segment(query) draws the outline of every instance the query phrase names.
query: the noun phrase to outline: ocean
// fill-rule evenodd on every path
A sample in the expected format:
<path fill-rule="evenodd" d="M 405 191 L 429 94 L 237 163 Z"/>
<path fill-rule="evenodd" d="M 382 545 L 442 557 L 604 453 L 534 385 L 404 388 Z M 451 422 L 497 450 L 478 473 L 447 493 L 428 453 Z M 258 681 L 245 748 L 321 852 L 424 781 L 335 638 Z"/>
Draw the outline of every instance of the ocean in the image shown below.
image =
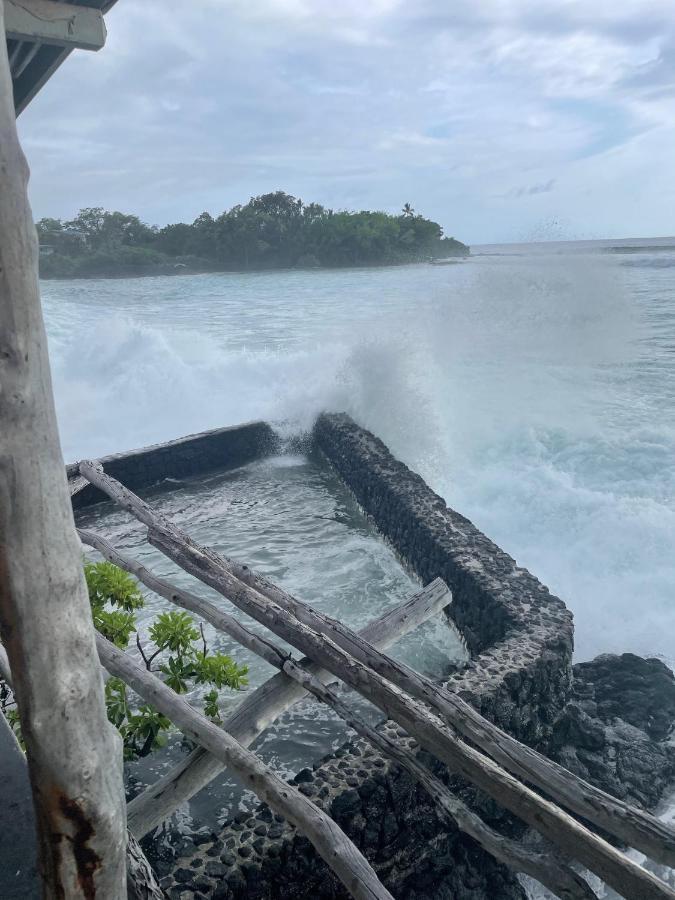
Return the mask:
<path fill-rule="evenodd" d="M 234 273 L 134 279 L 43 282 L 42 291 L 64 455 L 67 461 L 131 448 L 209 428 L 259 418 L 271 421 L 285 437 L 309 428 L 320 410 L 344 410 L 379 436 L 448 501 L 557 593 L 576 615 L 576 659 L 627 651 L 675 662 L 675 238 L 619 242 L 576 242 L 475 247 L 471 258 L 455 266 L 415 265 L 391 268 Z"/>

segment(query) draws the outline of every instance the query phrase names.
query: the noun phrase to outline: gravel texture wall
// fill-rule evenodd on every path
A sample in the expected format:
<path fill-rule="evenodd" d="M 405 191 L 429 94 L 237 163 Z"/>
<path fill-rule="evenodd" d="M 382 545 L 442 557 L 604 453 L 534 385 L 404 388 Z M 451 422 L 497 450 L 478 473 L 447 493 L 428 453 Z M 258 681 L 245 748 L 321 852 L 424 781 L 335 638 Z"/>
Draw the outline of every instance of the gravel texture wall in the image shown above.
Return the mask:
<path fill-rule="evenodd" d="M 383 443 L 344 415 L 326 414 L 319 418 L 313 432 L 314 446 L 330 462 L 385 537 L 424 584 L 440 575 L 453 590 L 452 616 L 466 638 L 473 657 L 467 667 L 450 675 L 447 682 L 488 717 L 525 742 L 545 747 L 570 690 L 573 629 L 571 613 L 539 581 L 436 495 L 417 474 L 395 459 Z M 300 790 L 330 812 L 368 857 L 393 895 L 408 900 L 474 900 L 523 898 L 523 891 L 512 875 L 468 839 L 438 822 L 432 803 L 396 765 L 390 763 L 364 741 L 358 739 L 294 778 Z M 163 886 L 171 898 L 341 898 L 347 896 L 306 840 L 263 805 L 254 814 L 242 814 L 216 833 L 198 834 L 199 850 L 187 848 L 178 863 L 160 864 Z M 492 804 L 482 799 L 479 809 L 497 828 L 506 816 Z M 416 746 L 393 722 L 380 726 L 399 741 Z M 451 784 L 471 803 L 477 798 L 472 790 L 454 778 Z"/>

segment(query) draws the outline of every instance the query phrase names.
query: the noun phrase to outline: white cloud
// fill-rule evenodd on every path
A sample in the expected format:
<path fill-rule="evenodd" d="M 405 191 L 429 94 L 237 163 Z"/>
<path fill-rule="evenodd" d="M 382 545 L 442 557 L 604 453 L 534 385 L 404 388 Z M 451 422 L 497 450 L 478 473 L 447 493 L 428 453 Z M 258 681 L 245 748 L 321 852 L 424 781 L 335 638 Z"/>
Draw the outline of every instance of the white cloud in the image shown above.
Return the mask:
<path fill-rule="evenodd" d="M 100 204 L 137 212 L 149 221 L 188 220 L 206 208 L 216 212 L 255 193 L 280 188 L 330 205 L 396 209 L 406 200 L 470 242 L 522 237 L 552 218 L 565 219 L 575 233 L 647 234 L 665 229 L 672 206 L 675 94 L 675 9 L 669 0 L 597 0 L 593 3 L 564 0 L 459 0 L 451 5 L 441 0 L 341 0 L 197 0 L 123 0 L 109 15 L 109 44 L 100 54 L 74 53 L 19 121 L 32 168 L 32 195 L 35 214 L 71 216 L 79 206 Z"/>

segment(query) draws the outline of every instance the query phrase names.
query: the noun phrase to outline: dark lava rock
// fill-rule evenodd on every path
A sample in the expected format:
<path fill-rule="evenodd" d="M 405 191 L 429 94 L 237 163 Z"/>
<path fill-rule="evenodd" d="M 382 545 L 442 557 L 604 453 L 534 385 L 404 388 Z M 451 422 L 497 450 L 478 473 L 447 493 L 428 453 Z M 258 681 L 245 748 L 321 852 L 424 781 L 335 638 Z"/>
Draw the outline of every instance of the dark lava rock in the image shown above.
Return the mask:
<path fill-rule="evenodd" d="M 645 659 L 630 653 L 619 655 L 604 654 L 589 662 L 577 664 L 573 667 L 574 677 L 573 690 L 585 699 L 591 699 L 597 706 L 597 717 L 608 723 L 615 718 L 619 718 L 645 732 L 652 740 L 661 741 L 667 737 L 675 720 L 675 677 L 669 668 L 656 658 Z"/>
<path fill-rule="evenodd" d="M 194 875 L 194 871 L 191 869 L 182 867 L 176 869 L 173 873 L 174 880 L 180 884 L 185 884 L 189 883 L 192 879 Z"/>
<path fill-rule="evenodd" d="M 361 801 L 358 792 L 353 789 L 349 789 L 336 796 L 333 801 L 332 806 L 332 813 L 334 818 L 343 817 L 348 817 L 353 815 L 360 809 Z"/>
<path fill-rule="evenodd" d="M 206 875 L 212 878 L 220 878 L 226 874 L 229 868 L 224 863 L 215 861 L 210 861 L 206 863 L 205 871 Z"/>
<path fill-rule="evenodd" d="M 205 830 L 203 831 L 196 832 L 190 836 L 194 844 L 198 846 L 212 841 L 214 839 L 211 830 Z"/>
<path fill-rule="evenodd" d="M 605 654 L 589 662 L 575 665 L 572 699 L 565 708 L 555 728 L 550 754 L 564 766 L 612 795 L 644 808 L 653 808 L 675 778 L 675 745 L 665 741 L 675 720 L 675 676 L 665 665 L 656 659 L 643 659 L 632 654 L 614 655 Z"/>

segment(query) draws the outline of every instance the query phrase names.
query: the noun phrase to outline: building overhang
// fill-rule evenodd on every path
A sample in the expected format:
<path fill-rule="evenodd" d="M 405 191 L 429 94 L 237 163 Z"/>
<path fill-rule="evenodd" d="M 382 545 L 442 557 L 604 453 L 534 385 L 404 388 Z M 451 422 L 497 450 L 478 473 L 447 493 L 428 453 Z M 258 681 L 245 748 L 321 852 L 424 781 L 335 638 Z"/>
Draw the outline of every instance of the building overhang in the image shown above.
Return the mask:
<path fill-rule="evenodd" d="M 20 114 L 74 49 L 95 50 L 103 48 L 106 36 L 104 14 L 115 4 L 116 0 L 70 0 L 63 2 L 56 0 L 4 0 L 5 10 L 5 26 L 8 54 L 12 76 L 16 115 Z"/>

